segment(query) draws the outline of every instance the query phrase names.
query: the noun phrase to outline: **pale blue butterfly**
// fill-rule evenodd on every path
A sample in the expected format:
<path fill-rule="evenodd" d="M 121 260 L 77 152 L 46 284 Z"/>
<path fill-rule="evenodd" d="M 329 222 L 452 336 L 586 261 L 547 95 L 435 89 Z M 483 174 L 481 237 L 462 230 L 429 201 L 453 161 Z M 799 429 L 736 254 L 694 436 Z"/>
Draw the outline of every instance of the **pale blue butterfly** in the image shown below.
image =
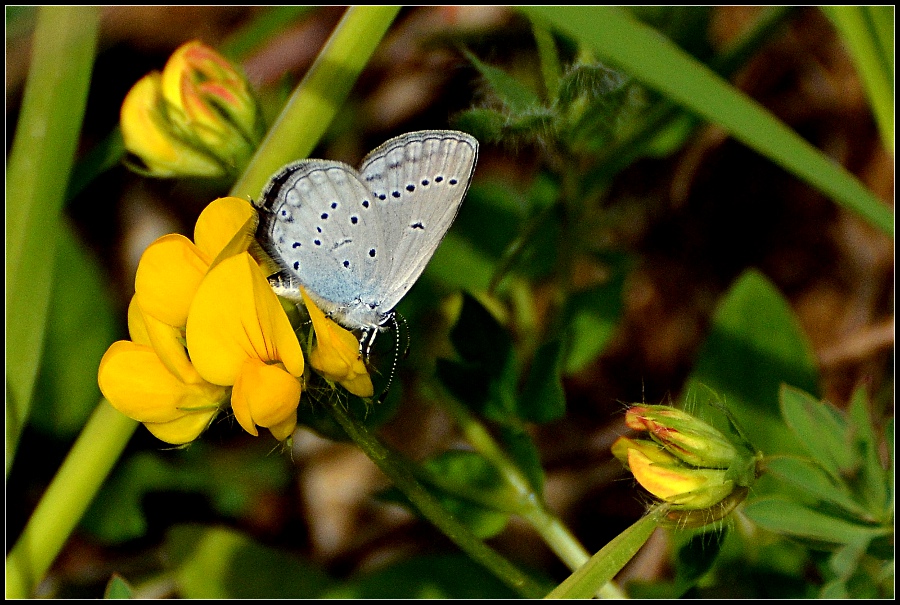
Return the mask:
<path fill-rule="evenodd" d="M 341 162 L 313 159 L 288 164 L 270 179 L 259 201 L 260 220 L 257 238 L 282 271 L 270 280 L 279 295 L 300 302 L 299 285 L 328 316 L 347 328 L 361 331 L 369 349 L 376 333 L 394 321 L 394 308 L 421 275 L 455 218 L 472 179 L 478 155 L 478 140 L 465 133 L 447 130 L 428 130 L 408 133 L 389 140 L 365 156 L 359 171 Z"/>

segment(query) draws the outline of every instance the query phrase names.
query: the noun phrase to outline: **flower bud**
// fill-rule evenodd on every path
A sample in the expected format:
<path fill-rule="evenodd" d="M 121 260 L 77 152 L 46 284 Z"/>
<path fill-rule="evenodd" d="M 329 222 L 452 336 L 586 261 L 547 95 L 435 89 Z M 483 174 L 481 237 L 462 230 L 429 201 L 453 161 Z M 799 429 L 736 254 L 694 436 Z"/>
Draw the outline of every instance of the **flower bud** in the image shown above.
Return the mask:
<path fill-rule="evenodd" d="M 237 173 L 245 167 L 265 132 L 261 111 L 244 76 L 223 57 L 200 42 L 192 41 L 183 45 L 173 53 L 161 74 L 154 72 L 143 79 L 130 91 L 123 104 L 121 122 L 126 148 L 140 158 L 153 176 L 222 176 Z"/>
<path fill-rule="evenodd" d="M 630 471 L 641 486 L 660 500 L 668 504 L 676 522 L 707 523 L 721 518 L 735 507 L 746 496 L 747 488 L 755 477 L 757 457 L 738 449 L 718 430 L 706 423 L 680 410 L 667 406 L 638 405 L 630 408 L 626 414 L 626 425 L 630 428 L 647 433 L 650 439 L 632 439 L 621 436 L 612 446 L 612 452 Z"/>
<path fill-rule="evenodd" d="M 737 450 L 723 434 L 712 426 L 681 410 L 667 406 L 638 405 L 630 408 L 626 414 L 626 425 L 635 430 L 647 431 L 652 439 L 664 447 L 667 451 L 690 465 L 707 468 L 727 468 L 740 458 Z"/>

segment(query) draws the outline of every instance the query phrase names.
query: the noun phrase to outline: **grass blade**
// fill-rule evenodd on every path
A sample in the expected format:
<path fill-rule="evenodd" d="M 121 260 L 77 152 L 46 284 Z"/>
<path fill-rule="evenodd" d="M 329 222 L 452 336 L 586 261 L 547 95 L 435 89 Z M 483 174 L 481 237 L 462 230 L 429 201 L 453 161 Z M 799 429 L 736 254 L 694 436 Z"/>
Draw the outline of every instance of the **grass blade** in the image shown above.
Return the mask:
<path fill-rule="evenodd" d="M 97 9 L 84 7 L 41 7 L 33 43 L 32 59 L 18 123 L 7 168 L 7 392 L 6 409 L 7 431 L 6 467 L 9 472 L 21 431 L 27 421 L 45 335 L 57 235 L 60 225 L 59 216 L 64 201 L 84 113 L 96 47 L 98 16 Z"/>
<path fill-rule="evenodd" d="M 653 29 L 636 21 L 624 9 L 598 6 L 589 8 L 575 7 L 528 7 L 521 9 L 530 15 L 543 19 L 581 42 L 591 46 L 601 58 L 622 69 L 640 81 L 705 119 L 723 127 L 734 137 L 832 198 L 837 203 L 857 214 L 893 238 L 893 213 L 890 207 L 872 194 L 851 174 L 805 140 L 756 102 L 738 90 Z"/>

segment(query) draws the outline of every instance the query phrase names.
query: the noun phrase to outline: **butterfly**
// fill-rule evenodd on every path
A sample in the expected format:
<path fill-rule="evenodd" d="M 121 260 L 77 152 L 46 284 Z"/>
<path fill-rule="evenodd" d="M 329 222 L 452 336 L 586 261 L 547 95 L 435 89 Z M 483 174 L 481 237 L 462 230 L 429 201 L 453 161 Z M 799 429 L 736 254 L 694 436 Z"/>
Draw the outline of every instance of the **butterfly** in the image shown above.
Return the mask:
<path fill-rule="evenodd" d="M 359 170 L 341 162 L 316 159 L 300 160 L 284 167 L 272 177 L 260 196 L 257 238 L 281 270 L 270 280 L 279 295 L 300 302 L 300 285 L 319 308 L 345 328 L 361 331 L 360 343 L 367 339 L 369 349 L 376 333 L 395 321 L 393 309 L 419 278 L 453 222 L 470 185 L 478 156 L 479 141 L 466 133 L 449 130 L 423 130 L 392 138 L 366 155 Z"/>

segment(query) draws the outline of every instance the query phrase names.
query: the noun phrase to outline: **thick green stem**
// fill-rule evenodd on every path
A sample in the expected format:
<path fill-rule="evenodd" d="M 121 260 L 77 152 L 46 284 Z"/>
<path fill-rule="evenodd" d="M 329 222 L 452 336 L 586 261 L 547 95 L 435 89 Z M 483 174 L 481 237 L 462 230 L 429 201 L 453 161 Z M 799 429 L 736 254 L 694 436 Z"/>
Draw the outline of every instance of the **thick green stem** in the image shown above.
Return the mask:
<path fill-rule="evenodd" d="M 7 166 L 6 244 L 7 292 L 7 321 L 6 472 L 10 469 L 21 432 L 27 422 L 44 341 L 52 280 L 49 269 L 53 267 L 60 213 L 77 145 L 91 77 L 98 27 L 98 11 L 94 7 L 40 7 L 32 47 L 32 58 L 15 135 Z"/>
<path fill-rule="evenodd" d="M 412 502 L 425 517 L 437 527 L 473 559 L 481 564 L 525 598 L 539 598 L 546 592 L 541 586 L 477 538 L 433 497 L 415 478 L 406 461 L 379 441 L 374 435 L 335 400 L 330 403 L 330 412 L 351 438 Z"/>
<path fill-rule="evenodd" d="M 297 87 L 242 176 L 230 191 L 233 196 L 255 198 L 272 175 L 287 163 L 308 157 L 329 126 L 398 12 L 400 7 L 370 6 L 350 7 L 302 81 Z"/>
<path fill-rule="evenodd" d="M 59 552 L 115 464 L 137 426 L 137 422 L 126 417 L 114 409 L 106 400 L 102 400 L 94 412 L 45 493 L 6 560 L 6 598 L 29 598 Z"/>

